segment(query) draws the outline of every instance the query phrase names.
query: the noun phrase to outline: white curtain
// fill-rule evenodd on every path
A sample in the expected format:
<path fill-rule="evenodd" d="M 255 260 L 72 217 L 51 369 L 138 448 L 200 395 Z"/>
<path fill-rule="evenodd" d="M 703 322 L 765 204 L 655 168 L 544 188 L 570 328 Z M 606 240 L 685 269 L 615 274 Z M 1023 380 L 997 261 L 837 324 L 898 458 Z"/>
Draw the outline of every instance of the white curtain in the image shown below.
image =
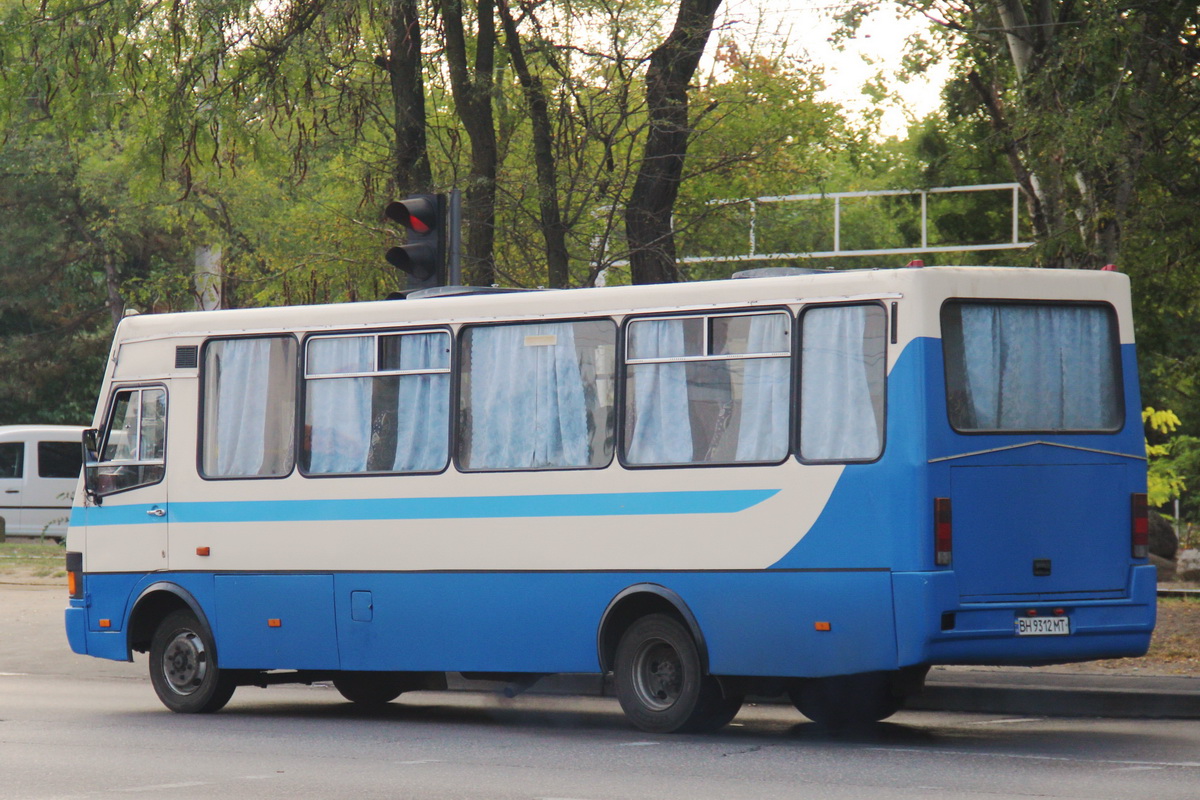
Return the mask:
<path fill-rule="evenodd" d="M 265 431 L 268 412 L 268 395 L 265 384 L 269 365 L 271 340 L 266 338 L 223 341 L 217 359 L 217 376 L 216 409 L 209 435 L 215 430 L 215 465 L 206 461 L 207 473 L 215 477 L 253 475 L 259 474 L 263 465 L 265 449 Z"/>
<path fill-rule="evenodd" d="M 307 418 L 309 427 L 310 445 L 309 471 L 316 474 L 365 472 L 370 447 L 372 380 L 369 376 L 307 380 Z M 316 375 L 361 372 L 370 372 L 373 368 L 374 337 L 331 337 L 311 339 L 308 345 L 308 373 Z"/>
<path fill-rule="evenodd" d="M 470 330 L 470 443 L 466 466 L 471 469 L 503 469 L 588 466 L 590 458 L 585 396 L 571 324 L 565 323 L 476 327 Z"/>
<path fill-rule="evenodd" d="M 450 377 L 448 373 L 437 374 L 405 375 L 399 377 L 396 442 L 393 470 L 402 472 L 417 471 L 435 471 L 444 467 L 448 460 Z M 405 370 L 449 368 L 448 335 L 441 333 L 406 335 L 402 337 L 399 368 Z"/>
<path fill-rule="evenodd" d="M 779 461 L 787 454 L 789 447 L 788 437 L 790 386 L 790 357 L 749 359 L 744 362 L 744 379 L 736 457 L 736 461 Z M 782 314 L 756 315 L 751 319 L 746 352 L 752 353 L 789 352 L 787 333 L 791 317 Z"/>
<path fill-rule="evenodd" d="M 629 370 L 634 386 L 631 414 L 634 418 L 634 425 L 627 444 L 626 460 L 631 464 L 648 464 L 692 463 L 694 457 L 685 363 L 630 364 Z M 683 356 L 685 352 L 683 320 L 640 320 L 630 326 L 631 341 L 629 350 L 631 358 L 662 358 Z"/>
<path fill-rule="evenodd" d="M 960 306 L 969 420 L 968 427 L 983 430 L 1078 430 L 1111 428 L 1118 424 L 1120 390 L 1112 350 L 1111 319 L 1105 309 L 1092 306 L 1048 306 L 964 304 Z"/>
<path fill-rule="evenodd" d="M 867 323 L 874 306 L 843 306 L 808 310 L 802 317 L 801 366 L 800 450 L 803 458 L 816 461 L 869 460 L 878 456 L 882 442 L 872 392 L 872 372 L 881 389 L 883 364 L 881 353 L 869 352 L 866 347 Z"/>

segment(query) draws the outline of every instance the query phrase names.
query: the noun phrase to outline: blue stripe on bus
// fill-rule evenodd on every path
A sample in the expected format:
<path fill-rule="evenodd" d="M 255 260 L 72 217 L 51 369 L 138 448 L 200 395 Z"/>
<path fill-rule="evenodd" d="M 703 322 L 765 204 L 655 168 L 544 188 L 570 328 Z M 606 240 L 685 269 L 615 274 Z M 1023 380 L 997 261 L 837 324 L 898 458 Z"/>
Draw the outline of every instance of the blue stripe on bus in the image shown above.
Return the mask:
<path fill-rule="evenodd" d="M 100 526 L 162 523 L 201 523 L 448 519 L 715 514 L 737 513 L 757 505 L 778 493 L 778 489 L 738 490 L 425 498 L 399 498 L 198 502 L 168 502 L 157 504 L 114 505 L 72 510 L 71 526 Z M 153 516 L 147 512 L 160 506 L 168 510 L 166 517 Z"/>

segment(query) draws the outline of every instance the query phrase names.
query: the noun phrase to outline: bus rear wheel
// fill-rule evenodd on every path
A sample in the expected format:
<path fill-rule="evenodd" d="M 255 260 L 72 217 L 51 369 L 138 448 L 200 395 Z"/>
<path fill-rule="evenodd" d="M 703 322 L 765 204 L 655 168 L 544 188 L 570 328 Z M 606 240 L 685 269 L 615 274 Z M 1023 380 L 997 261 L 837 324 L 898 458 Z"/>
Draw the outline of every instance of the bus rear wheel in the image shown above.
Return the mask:
<path fill-rule="evenodd" d="M 799 680 L 789 688 L 788 695 L 793 704 L 804 716 L 821 725 L 834 728 L 881 721 L 897 712 L 903 705 L 903 697 L 897 690 L 894 673 L 886 672 L 865 673 Z"/>
<path fill-rule="evenodd" d="M 410 677 L 404 673 L 391 672 L 347 671 L 338 675 L 332 682 L 337 691 L 347 700 L 363 706 L 381 706 L 395 699 L 411 687 L 412 682 Z"/>
<path fill-rule="evenodd" d="M 616 651 L 615 677 L 618 699 L 625 714 L 636 727 L 651 733 L 696 732 L 716 730 L 731 721 L 741 707 L 742 696 L 725 696 L 720 685 L 714 677 L 702 673 L 699 651 L 689 631 L 680 621 L 666 614 L 652 614 L 635 621 L 621 638 Z"/>
<path fill-rule="evenodd" d="M 167 615 L 156 629 L 151 642 L 149 668 L 152 684 L 160 700 L 171 710 L 180 713 L 212 713 L 224 707 L 231 697 L 237 685 L 234 675 L 220 670 L 217 663 L 215 646 L 210 632 L 190 610 L 177 610 Z"/>

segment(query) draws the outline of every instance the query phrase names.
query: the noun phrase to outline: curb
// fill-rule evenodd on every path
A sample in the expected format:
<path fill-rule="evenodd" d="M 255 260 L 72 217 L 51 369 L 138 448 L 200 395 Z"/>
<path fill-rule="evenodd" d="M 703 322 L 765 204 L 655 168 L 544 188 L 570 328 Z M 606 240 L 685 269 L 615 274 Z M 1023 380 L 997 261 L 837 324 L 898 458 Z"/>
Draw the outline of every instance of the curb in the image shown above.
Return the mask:
<path fill-rule="evenodd" d="M 1022 667 L 1009 670 L 935 670 L 930 673 L 923 692 L 908 699 L 906 710 L 1060 717 L 1090 717 L 1160 719 L 1200 719 L 1200 678 L 1160 676 L 1098 675 L 1064 673 L 1037 673 Z M 493 692 L 511 698 L 527 693 L 533 696 L 570 696 L 615 697 L 610 677 L 591 674 L 564 674 L 547 676 L 530 686 L 493 681 L 466 680 L 454 672 L 448 676 L 448 688 L 453 691 Z M 751 698 L 757 704 L 787 703 L 784 698 Z"/>
<path fill-rule="evenodd" d="M 926 710 L 1046 716 L 1162 719 L 1200 719 L 1200 679 L 1129 678 L 1143 686 L 1040 685 L 1035 681 L 1029 685 L 1011 685 L 982 678 L 959 682 L 931 677 L 922 693 L 909 699 L 906 708 L 913 710 Z M 1172 686 L 1158 686 L 1159 679 L 1168 684 L 1189 679 L 1195 686 L 1184 686 L 1181 691 Z"/>

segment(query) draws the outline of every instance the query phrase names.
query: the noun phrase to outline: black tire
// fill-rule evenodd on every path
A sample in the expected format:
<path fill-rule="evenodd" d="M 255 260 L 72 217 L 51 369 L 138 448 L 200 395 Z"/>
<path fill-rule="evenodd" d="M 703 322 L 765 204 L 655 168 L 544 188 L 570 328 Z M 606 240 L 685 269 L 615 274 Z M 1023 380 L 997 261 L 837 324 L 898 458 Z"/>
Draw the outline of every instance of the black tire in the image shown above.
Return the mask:
<path fill-rule="evenodd" d="M 337 691 L 347 700 L 363 706 L 381 706 L 393 700 L 411 688 L 411 680 L 407 674 L 391 672 L 347 671 L 339 674 L 332 682 Z"/>
<path fill-rule="evenodd" d="M 149 665 L 151 681 L 160 700 L 171 710 L 180 713 L 209 713 L 217 711 L 226 705 L 237 686 L 235 675 L 219 670 L 212 634 L 190 610 L 177 610 L 167 615 L 156 629 L 151 642 Z"/>
<path fill-rule="evenodd" d="M 869 673 L 800 680 L 789 687 L 788 694 L 794 706 L 805 716 L 817 723 L 832 728 L 878 722 L 896 713 L 903 705 L 904 700 L 896 685 L 894 672 L 873 672 Z"/>
<path fill-rule="evenodd" d="M 651 733 L 697 732 L 716 730 L 731 721 L 742 705 L 742 696 L 724 696 L 720 685 L 714 677 L 703 674 L 698 649 L 688 629 L 674 617 L 664 614 L 652 614 L 636 620 L 623 635 L 617 647 L 615 662 L 615 680 L 618 698 L 627 717 L 636 727 Z"/>

